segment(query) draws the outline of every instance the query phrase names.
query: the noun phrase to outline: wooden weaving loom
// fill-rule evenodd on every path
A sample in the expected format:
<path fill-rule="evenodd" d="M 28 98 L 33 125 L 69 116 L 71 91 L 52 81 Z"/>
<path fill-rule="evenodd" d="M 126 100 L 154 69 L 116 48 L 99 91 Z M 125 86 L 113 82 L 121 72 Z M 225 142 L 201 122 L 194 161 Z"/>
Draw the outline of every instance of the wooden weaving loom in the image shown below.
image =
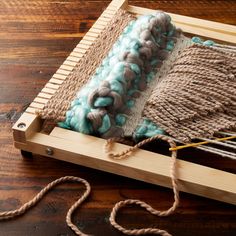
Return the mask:
<path fill-rule="evenodd" d="M 110 159 L 104 155 L 102 147 L 106 141 L 103 139 L 56 127 L 48 134 L 41 132 L 43 121 L 35 113 L 36 110 L 42 109 L 47 102 L 53 95 L 67 77 L 73 70 L 79 60 L 86 54 L 87 50 L 114 15 L 117 10 L 121 8 L 135 15 L 149 14 L 155 11 L 153 10 L 129 5 L 128 0 L 113 0 L 80 42 L 71 53 L 19 119 L 13 127 L 14 144 L 16 148 L 29 152 L 97 169 L 151 183 L 167 187 L 171 187 L 170 175 L 169 171 L 171 158 L 154 152 L 139 149 L 139 151 L 134 153 L 132 157 L 122 160 L 117 161 Z M 236 175 L 234 174 L 181 160 L 178 160 L 178 171 L 179 187 L 181 191 L 194 194 L 229 203 L 236 204 Z M 226 42 L 232 44 L 236 44 L 236 27 L 229 25 L 173 14 L 169 14 L 176 26 L 180 27 L 185 33 L 197 35 L 204 37 Z M 114 148 L 114 151 L 121 151 L 127 149 L 127 145 L 117 143 Z"/>

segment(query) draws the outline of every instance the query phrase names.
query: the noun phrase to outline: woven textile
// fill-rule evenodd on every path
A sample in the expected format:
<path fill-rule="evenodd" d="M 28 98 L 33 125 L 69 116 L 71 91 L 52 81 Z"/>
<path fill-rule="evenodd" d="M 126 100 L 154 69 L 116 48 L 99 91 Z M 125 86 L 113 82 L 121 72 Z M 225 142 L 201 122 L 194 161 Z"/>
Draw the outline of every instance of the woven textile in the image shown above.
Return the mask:
<path fill-rule="evenodd" d="M 132 136 L 135 130 L 142 120 L 142 112 L 146 103 L 152 92 L 155 88 L 158 83 L 162 78 L 166 76 L 169 71 L 173 66 L 174 63 L 180 52 L 184 50 L 184 48 L 185 48 L 193 44 L 193 43 L 190 38 L 188 38 L 181 34 L 174 46 L 174 47 L 173 51 L 169 52 L 169 53 L 168 57 L 164 60 L 162 65 L 158 70 L 156 74 L 156 78 L 151 81 L 147 84 L 147 89 L 143 91 L 134 106 L 131 110 L 127 119 L 127 121 L 123 127 L 125 136 Z"/>
<path fill-rule="evenodd" d="M 211 136 L 216 132 L 224 129 L 228 129 L 236 127 L 236 54 L 215 48 L 195 44 L 185 49 L 178 58 L 169 74 L 159 82 L 152 94 L 147 102 L 143 111 L 143 116 L 151 120 L 173 137 L 185 142 L 198 137 L 206 137 Z"/>
<path fill-rule="evenodd" d="M 157 11 L 151 15 L 140 16 L 129 24 L 123 31 L 102 63 L 97 69 L 95 73 L 86 84 L 78 92 L 75 98 L 71 103 L 71 107 L 66 113 L 66 119 L 58 124 L 61 127 L 77 131 L 86 134 L 92 134 L 107 138 L 117 136 L 123 136 L 123 125 L 125 124 L 130 111 L 142 93 L 147 87 L 150 81 L 154 80 L 156 72 L 162 65 L 165 60 L 173 49 L 177 40 L 181 33 L 172 23 L 169 15 L 161 11 Z"/>
<path fill-rule="evenodd" d="M 88 50 L 86 54 L 81 59 L 77 64 L 72 73 L 68 76 L 60 87 L 56 92 L 53 97 L 49 100 L 43 109 L 39 114 L 43 119 L 50 119 L 56 121 L 63 121 L 65 118 L 67 110 L 69 109 L 72 101 L 75 97 L 80 88 L 84 86 L 93 74 L 95 73 L 96 69 L 101 63 L 123 30 L 134 17 L 130 14 L 123 10 L 118 10 L 115 15 Z"/>

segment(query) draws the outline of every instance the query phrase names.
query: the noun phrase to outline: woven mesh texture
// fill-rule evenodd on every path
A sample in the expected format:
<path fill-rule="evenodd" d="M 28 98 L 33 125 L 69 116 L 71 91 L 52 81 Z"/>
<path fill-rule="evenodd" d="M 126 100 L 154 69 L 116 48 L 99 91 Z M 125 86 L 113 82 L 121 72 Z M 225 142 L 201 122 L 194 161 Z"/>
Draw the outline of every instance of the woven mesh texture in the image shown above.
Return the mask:
<path fill-rule="evenodd" d="M 72 72 L 66 79 L 54 95 L 47 103 L 39 114 L 43 119 L 47 119 L 57 121 L 63 121 L 65 118 L 66 112 L 70 107 L 72 101 L 75 97 L 77 92 L 90 78 L 94 74 L 96 69 L 101 63 L 108 53 L 112 46 L 115 42 L 123 30 L 134 17 L 130 14 L 123 10 L 118 10 L 112 19 L 105 28 L 100 34 L 95 41 L 88 50 L 85 55 L 81 58 Z"/>

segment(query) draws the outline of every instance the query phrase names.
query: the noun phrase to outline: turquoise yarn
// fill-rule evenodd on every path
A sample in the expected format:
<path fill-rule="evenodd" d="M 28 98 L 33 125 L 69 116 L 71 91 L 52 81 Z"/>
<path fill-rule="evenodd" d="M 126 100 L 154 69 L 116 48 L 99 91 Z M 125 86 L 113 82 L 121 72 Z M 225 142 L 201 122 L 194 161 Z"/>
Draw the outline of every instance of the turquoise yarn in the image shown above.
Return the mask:
<path fill-rule="evenodd" d="M 144 119 L 137 127 L 133 135 L 134 140 L 138 141 L 139 140 L 145 138 L 149 138 L 159 134 L 165 134 L 164 130 L 160 128 L 151 121 L 147 119 Z"/>
<path fill-rule="evenodd" d="M 211 40 L 205 40 L 207 41 L 203 42 L 203 45 L 206 46 L 214 46 L 215 42 Z"/>
<path fill-rule="evenodd" d="M 126 104 L 128 108 L 132 108 L 134 106 L 135 102 L 134 100 L 128 100 Z"/>
<path fill-rule="evenodd" d="M 100 97 L 96 99 L 94 103 L 94 106 L 97 107 L 105 107 L 112 104 L 113 103 L 113 99 L 109 97 Z"/>
<path fill-rule="evenodd" d="M 120 95 L 124 94 L 124 89 L 121 82 L 117 80 L 113 80 L 110 84 L 111 90 L 112 90 L 120 94 Z"/>
<path fill-rule="evenodd" d="M 106 115 L 104 115 L 102 123 L 102 126 L 97 130 L 101 133 L 104 133 L 108 131 L 111 126 L 111 122 L 109 117 L 106 113 Z"/>
<path fill-rule="evenodd" d="M 150 72 L 147 77 L 147 82 L 149 83 L 150 82 L 155 78 L 156 74 L 154 72 Z"/>
<path fill-rule="evenodd" d="M 117 114 L 115 118 L 116 124 L 119 126 L 123 126 L 125 123 L 127 119 L 125 115 L 121 114 Z"/>
<path fill-rule="evenodd" d="M 76 109 L 80 106 L 78 105 L 77 105 L 73 107 L 72 111 L 74 111 L 74 115 L 72 116 L 68 116 L 66 119 L 66 125 L 69 123 L 72 128 L 73 126 L 73 130 L 78 131 L 85 134 L 90 134 L 92 131 L 92 126 L 88 119 L 87 120 L 87 115 L 90 111 L 90 109 L 89 108 L 81 109 Z M 77 121 L 80 120 L 80 122 Z"/>
<path fill-rule="evenodd" d="M 204 43 L 203 42 L 200 38 L 195 36 L 196 37 L 192 37 L 191 41 L 192 39 L 192 42 L 200 44 Z"/>
<path fill-rule="evenodd" d="M 88 82 L 77 94 L 76 98 L 72 101 L 70 109 L 66 114 L 66 119 L 58 124 L 61 127 L 75 130 L 82 133 L 89 134 L 95 133 L 102 136 L 108 132 L 114 125 L 118 128 L 123 126 L 127 119 L 127 115 L 124 110 L 131 109 L 135 104 L 135 100 L 146 87 L 149 82 L 155 78 L 155 69 L 157 64 L 165 58 L 160 59 L 158 52 L 162 50 L 166 52 L 173 50 L 177 32 L 175 26 L 170 23 L 170 17 L 164 13 L 157 13 L 157 14 L 142 16 L 136 20 L 129 23 L 112 47 L 107 56 L 102 62 Z M 154 127 L 160 132 L 158 128 L 149 122 L 145 135 L 150 135 L 155 132 Z M 146 69 L 149 65 L 150 69 Z"/>
<path fill-rule="evenodd" d="M 174 40 L 173 42 L 172 40 L 168 42 L 167 45 L 166 49 L 169 51 L 172 51 L 174 47 Z"/>
<path fill-rule="evenodd" d="M 191 39 L 193 43 L 202 44 L 200 45 L 209 46 L 214 46 L 215 44 L 215 42 L 211 40 L 207 40 L 205 41 L 200 38 L 195 36 L 196 37 L 192 37 L 192 39 Z"/>

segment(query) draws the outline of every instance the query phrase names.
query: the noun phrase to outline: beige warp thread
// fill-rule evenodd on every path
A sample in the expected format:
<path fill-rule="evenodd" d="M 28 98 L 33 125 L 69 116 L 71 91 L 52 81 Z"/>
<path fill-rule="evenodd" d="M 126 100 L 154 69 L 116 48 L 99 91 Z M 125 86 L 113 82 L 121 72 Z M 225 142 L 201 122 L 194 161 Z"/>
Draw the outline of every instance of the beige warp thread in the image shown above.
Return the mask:
<path fill-rule="evenodd" d="M 120 209 L 126 206 L 131 205 L 137 205 L 145 209 L 149 212 L 154 215 L 161 216 L 167 216 L 174 213 L 179 204 L 179 194 L 177 177 L 176 164 L 177 151 L 175 149 L 172 153 L 172 162 L 170 174 L 171 177 L 174 195 L 174 203 L 168 210 L 164 211 L 159 211 L 153 208 L 145 202 L 139 200 L 133 199 L 129 199 L 116 203 L 112 210 L 111 214 L 109 219 L 112 226 L 123 233 L 129 235 L 159 234 L 165 236 L 171 236 L 167 231 L 156 228 L 130 229 L 130 230 L 125 228 L 120 225 L 116 222 L 116 216 Z M 37 194 L 34 198 L 23 205 L 19 208 L 15 210 L 7 211 L 0 213 L 0 221 L 9 219 L 23 214 L 32 207 L 36 205 L 44 196 L 50 190 L 57 185 L 67 182 L 76 182 L 84 184 L 86 189 L 82 195 L 71 207 L 68 211 L 66 217 L 66 221 L 68 226 L 73 230 L 76 235 L 89 236 L 79 230 L 77 226 L 73 224 L 71 219 L 73 213 L 85 200 L 91 192 L 91 188 L 89 183 L 85 180 L 81 178 L 72 176 L 65 176 L 54 181 L 50 183 Z M 119 138 L 107 140 L 105 147 L 105 151 L 109 157 L 117 160 L 125 158 L 135 151 L 143 145 L 158 139 L 168 142 L 171 148 L 177 147 L 174 141 L 168 137 L 162 135 L 158 135 L 151 138 L 145 140 L 130 148 L 123 152 L 114 154 L 110 152 L 113 143 Z"/>

